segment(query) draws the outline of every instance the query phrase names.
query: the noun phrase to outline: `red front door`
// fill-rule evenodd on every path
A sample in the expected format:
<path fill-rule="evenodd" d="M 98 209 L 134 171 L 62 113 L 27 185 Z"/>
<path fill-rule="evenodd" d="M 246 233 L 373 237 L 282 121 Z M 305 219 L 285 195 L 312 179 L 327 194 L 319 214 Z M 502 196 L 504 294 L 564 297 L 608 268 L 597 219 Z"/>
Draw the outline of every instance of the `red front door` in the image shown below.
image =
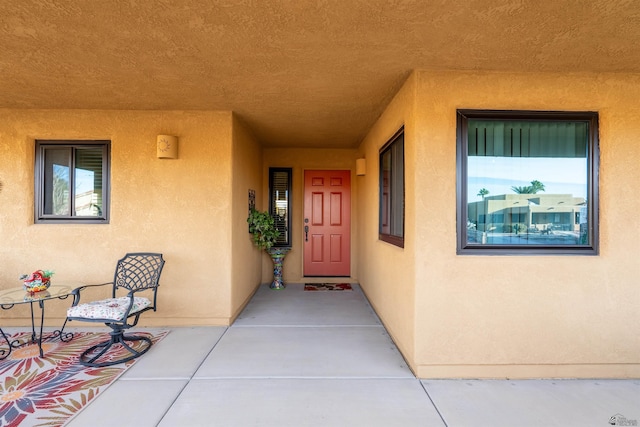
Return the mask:
<path fill-rule="evenodd" d="M 304 276 L 350 276 L 350 171 L 324 171 L 310 170 L 305 172 L 304 224 Z"/>

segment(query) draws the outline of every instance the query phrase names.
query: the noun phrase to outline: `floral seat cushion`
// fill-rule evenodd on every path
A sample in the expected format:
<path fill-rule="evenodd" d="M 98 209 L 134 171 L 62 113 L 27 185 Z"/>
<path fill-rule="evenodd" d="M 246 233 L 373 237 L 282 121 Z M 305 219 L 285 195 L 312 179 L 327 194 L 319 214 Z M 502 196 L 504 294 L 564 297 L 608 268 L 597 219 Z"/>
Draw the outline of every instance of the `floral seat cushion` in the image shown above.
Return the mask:
<path fill-rule="evenodd" d="M 118 321 L 123 320 L 130 302 L 130 297 L 120 297 L 118 298 L 110 298 L 78 305 L 68 309 L 67 313 L 67 317 L 72 318 L 78 318 L 108 320 Z M 134 297 L 133 305 L 129 314 L 133 314 L 149 306 L 151 303 L 149 299 L 142 297 Z"/>

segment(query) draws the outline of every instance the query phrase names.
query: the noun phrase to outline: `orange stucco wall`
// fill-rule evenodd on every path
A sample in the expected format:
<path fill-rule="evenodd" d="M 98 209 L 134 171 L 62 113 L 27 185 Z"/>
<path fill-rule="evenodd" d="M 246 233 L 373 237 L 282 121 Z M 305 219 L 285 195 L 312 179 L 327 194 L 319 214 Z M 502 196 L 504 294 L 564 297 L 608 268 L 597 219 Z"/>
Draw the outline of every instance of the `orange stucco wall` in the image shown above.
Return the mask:
<path fill-rule="evenodd" d="M 406 221 L 408 245 L 402 251 L 375 240 L 376 183 L 369 180 L 360 197 L 360 220 L 366 222 L 366 230 L 361 236 L 359 263 L 375 270 L 370 274 L 360 268 L 362 285 L 418 376 L 426 378 L 454 377 L 640 377 L 640 341 L 638 337 L 640 289 L 639 283 L 640 223 L 635 219 L 640 205 L 635 184 L 640 181 L 640 127 L 639 123 L 640 75 L 615 74 L 529 74 L 419 71 L 413 74 L 360 147 L 368 156 L 375 155 L 378 149 L 404 120 L 406 128 L 405 144 L 407 199 Z M 456 108 L 599 111 L 600 124 L 600 255 L 594 256 L 456 256 Z M 368 168 L 376 177 L 376 165 Z M 397 291 L 410 296 L 399 297 Z"/>
<path fill-rule="evenodd" d="M 268 189 L 263 195 L 262 174 L 263 151 L 261 146 L 247 126 L 238 118 L 234 115 L 233 128 L 232 167 L 232 205 L 231 228 L 233 238 L 231 268 L 231 314 L 233 320 L 240 313 L 262 280 L 262 252 L 255 247 L 248 232 L 247 220 L 249 200 L 249 190 L 255 191 L 256 201 L 256 206 L 261 206 L 263 199 L 268 199 Z M 225 223 L 219 223 L 219 227 L 226 227 Z"/>
<path fill-rule="evenodd" d="M 158 312 L 143 317 L 143 324 L 157 325 L 227 324 L 251 291 L 245 287 L 232 297 L 232 246 L 240 237 L 233 234 L 230 225 L 237 207 L 231 194 L 237 182 L 232 179 L 232 152 L 244 154 L 255 144 L 229 112 L 76 111 L 2 110 L 0 114 L 0 180 L 3 184 L 0 194 L 0 288 L 21 286 L 18 276 L 36 269 L 50 269 L 55 271 L 54 281 L 76 280 L 88 283 L 100 283 L 112 280 L 116 260 L 130 251 L 162 251 L 166 260 L 159 293 Z M 111 139 L 111 217 L 108 225 L 33 224 L 34 164 L 35 139 Z M 156 158 L 156 134 L 170 134 L 179 136 L 179 160 L 161 160 Z M 17 306 L 2 313 L 4 324 L 22 325 L 27 321 L 28 307 Z M 54 325 L 61 323 L 68 301 L 47 302 L 47 323 Z M 234 165 L 238 167 L 260 164 L 260 160 L 252 157 Z M 261 186 L 260 176 L 249 179 L 252 185 Z M 240 148 L 232 148 L 233 135 L 237 135 Z M 260 281 L 255 274 L 253 287 Z M 252 250 L 247 244 L 244 251 Z"/>
<path fill-rule="evenodd" d="M 414 236 L 415 228 L 416 193 L 414 160 L 416 151 L 415 142 L 415 77 L 411 76 L 367 135 L 359 149 L 359 155 L 366 159 L 366 175 L 361 178 L 361 183 L 357 197 L 359 208 L 355 222 L 358 230 L 359 251 L 356 255 L 358 262 L 360 283 L 371 303 L 410 365 L 415 366 L 415 333 L 416 329 L 415 316 L 415 255 L 418 239 Z M 405 171 L 405 230 L 404 249 L 378 239 L 379 228 L 379 150 L 404 125 Z"/>

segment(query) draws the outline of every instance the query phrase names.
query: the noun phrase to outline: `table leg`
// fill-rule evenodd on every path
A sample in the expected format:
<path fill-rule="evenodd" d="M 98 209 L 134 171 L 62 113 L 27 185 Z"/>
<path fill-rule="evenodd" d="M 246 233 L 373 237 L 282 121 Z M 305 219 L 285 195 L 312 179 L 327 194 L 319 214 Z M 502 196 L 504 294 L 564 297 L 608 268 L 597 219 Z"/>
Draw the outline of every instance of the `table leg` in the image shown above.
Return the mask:
<path fill-rule="evenodd" d="M 44 315 L 45 308 L 44 307 L 44 301 L 40 299 L 39 304 L 41 311 L 40 336 L 39 334 L 38 343 L 40 353 L 40 357 L 43 357 L 42 342 L 43 333 Z"/>
<path fill-rule="evenodd" d="M 52 339 L 59 336 L 60 341 L 64 342 L 68 342 L 72 340 L 74 336 L 74 332 L 69 332 L 65 333 L 64 330 L 68 319 L 66 319 L 62 326 L 60 330 L 55 330 L 45 339 Z M 40 300 L 39 303 L 41 311 L 40 336 L 39 334 L 38 342 L 40 353 L 40 357 L 43 357 L 42 340 L 43 342 L 43 329 L 45 313 L 45 300 Z M 59 298 L 61 299 L 65 299 L 68 297 L 66 296 Z"/>
<path fill-rule="evenodd" d="M 40 357 L 43 357 L 42 342 L 42 338 L 44 318 L 44 301 L 39 301 L 39 305 L 41 312 L 41 316 L 40 331 L 39 335 L 36 334 L 35 321 L 34 311 L 33 306 L 33 300 L 30 304 L 31 315 L 32 327 L 32 336 L 31 341 L 32 343 L 37 342 L 39 347 L 39 351 Z"/>
<path fill-rule="evenodd" d="M 1 349 L 0 350 L 0 360 L 3 360 L 7 358 L 10 354 L 12 350 L 12 344 L 2 329 L 0 327 L 0 333 L 2 337 L 2 338 L 6 343 L 8 348 L 7 350 Z"/>
<path fill-rule="evenodd" d="M 33 305 L 33 300 L 30 305 L 32 328 L 31 343 L 37 342 L 39 347 L 39 351 L 40 357 L 43 357 L 42 342 L 42 338 L 44 318 L 44 301 L 39 301 L 39 305 L 41 312 L 41 319 L 39 335 L 36 333 L 35 320 L 34 310 Z"/>
<path fill-rule="evenodd" d="M 36 341 L 36 337 L 35 324 L 34 315 L 33 302 L 30 302 L 31 320 L 32 326 L 32 333 L 31 342 L 35 342 Z"/>

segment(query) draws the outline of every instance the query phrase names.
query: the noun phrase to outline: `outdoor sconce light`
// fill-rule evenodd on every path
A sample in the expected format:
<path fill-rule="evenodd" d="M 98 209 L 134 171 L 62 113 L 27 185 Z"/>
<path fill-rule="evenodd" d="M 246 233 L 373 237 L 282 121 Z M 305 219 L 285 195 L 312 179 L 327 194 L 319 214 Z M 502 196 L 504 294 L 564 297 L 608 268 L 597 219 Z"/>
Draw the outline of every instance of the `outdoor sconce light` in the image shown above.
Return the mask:
<path fill-rule="evenodd" d="M 162 159 L 178 159 L 178 139 L 176 136 L 166 135 L 157 135 L 157 158 Z"/>
<path fill-rule="evenodd" d="M 366 173 L 366 162 L 365 158 L 358 158 L 360 159 L 356 159 L 356 175 L 359 176 L 364 176 Z"/>

